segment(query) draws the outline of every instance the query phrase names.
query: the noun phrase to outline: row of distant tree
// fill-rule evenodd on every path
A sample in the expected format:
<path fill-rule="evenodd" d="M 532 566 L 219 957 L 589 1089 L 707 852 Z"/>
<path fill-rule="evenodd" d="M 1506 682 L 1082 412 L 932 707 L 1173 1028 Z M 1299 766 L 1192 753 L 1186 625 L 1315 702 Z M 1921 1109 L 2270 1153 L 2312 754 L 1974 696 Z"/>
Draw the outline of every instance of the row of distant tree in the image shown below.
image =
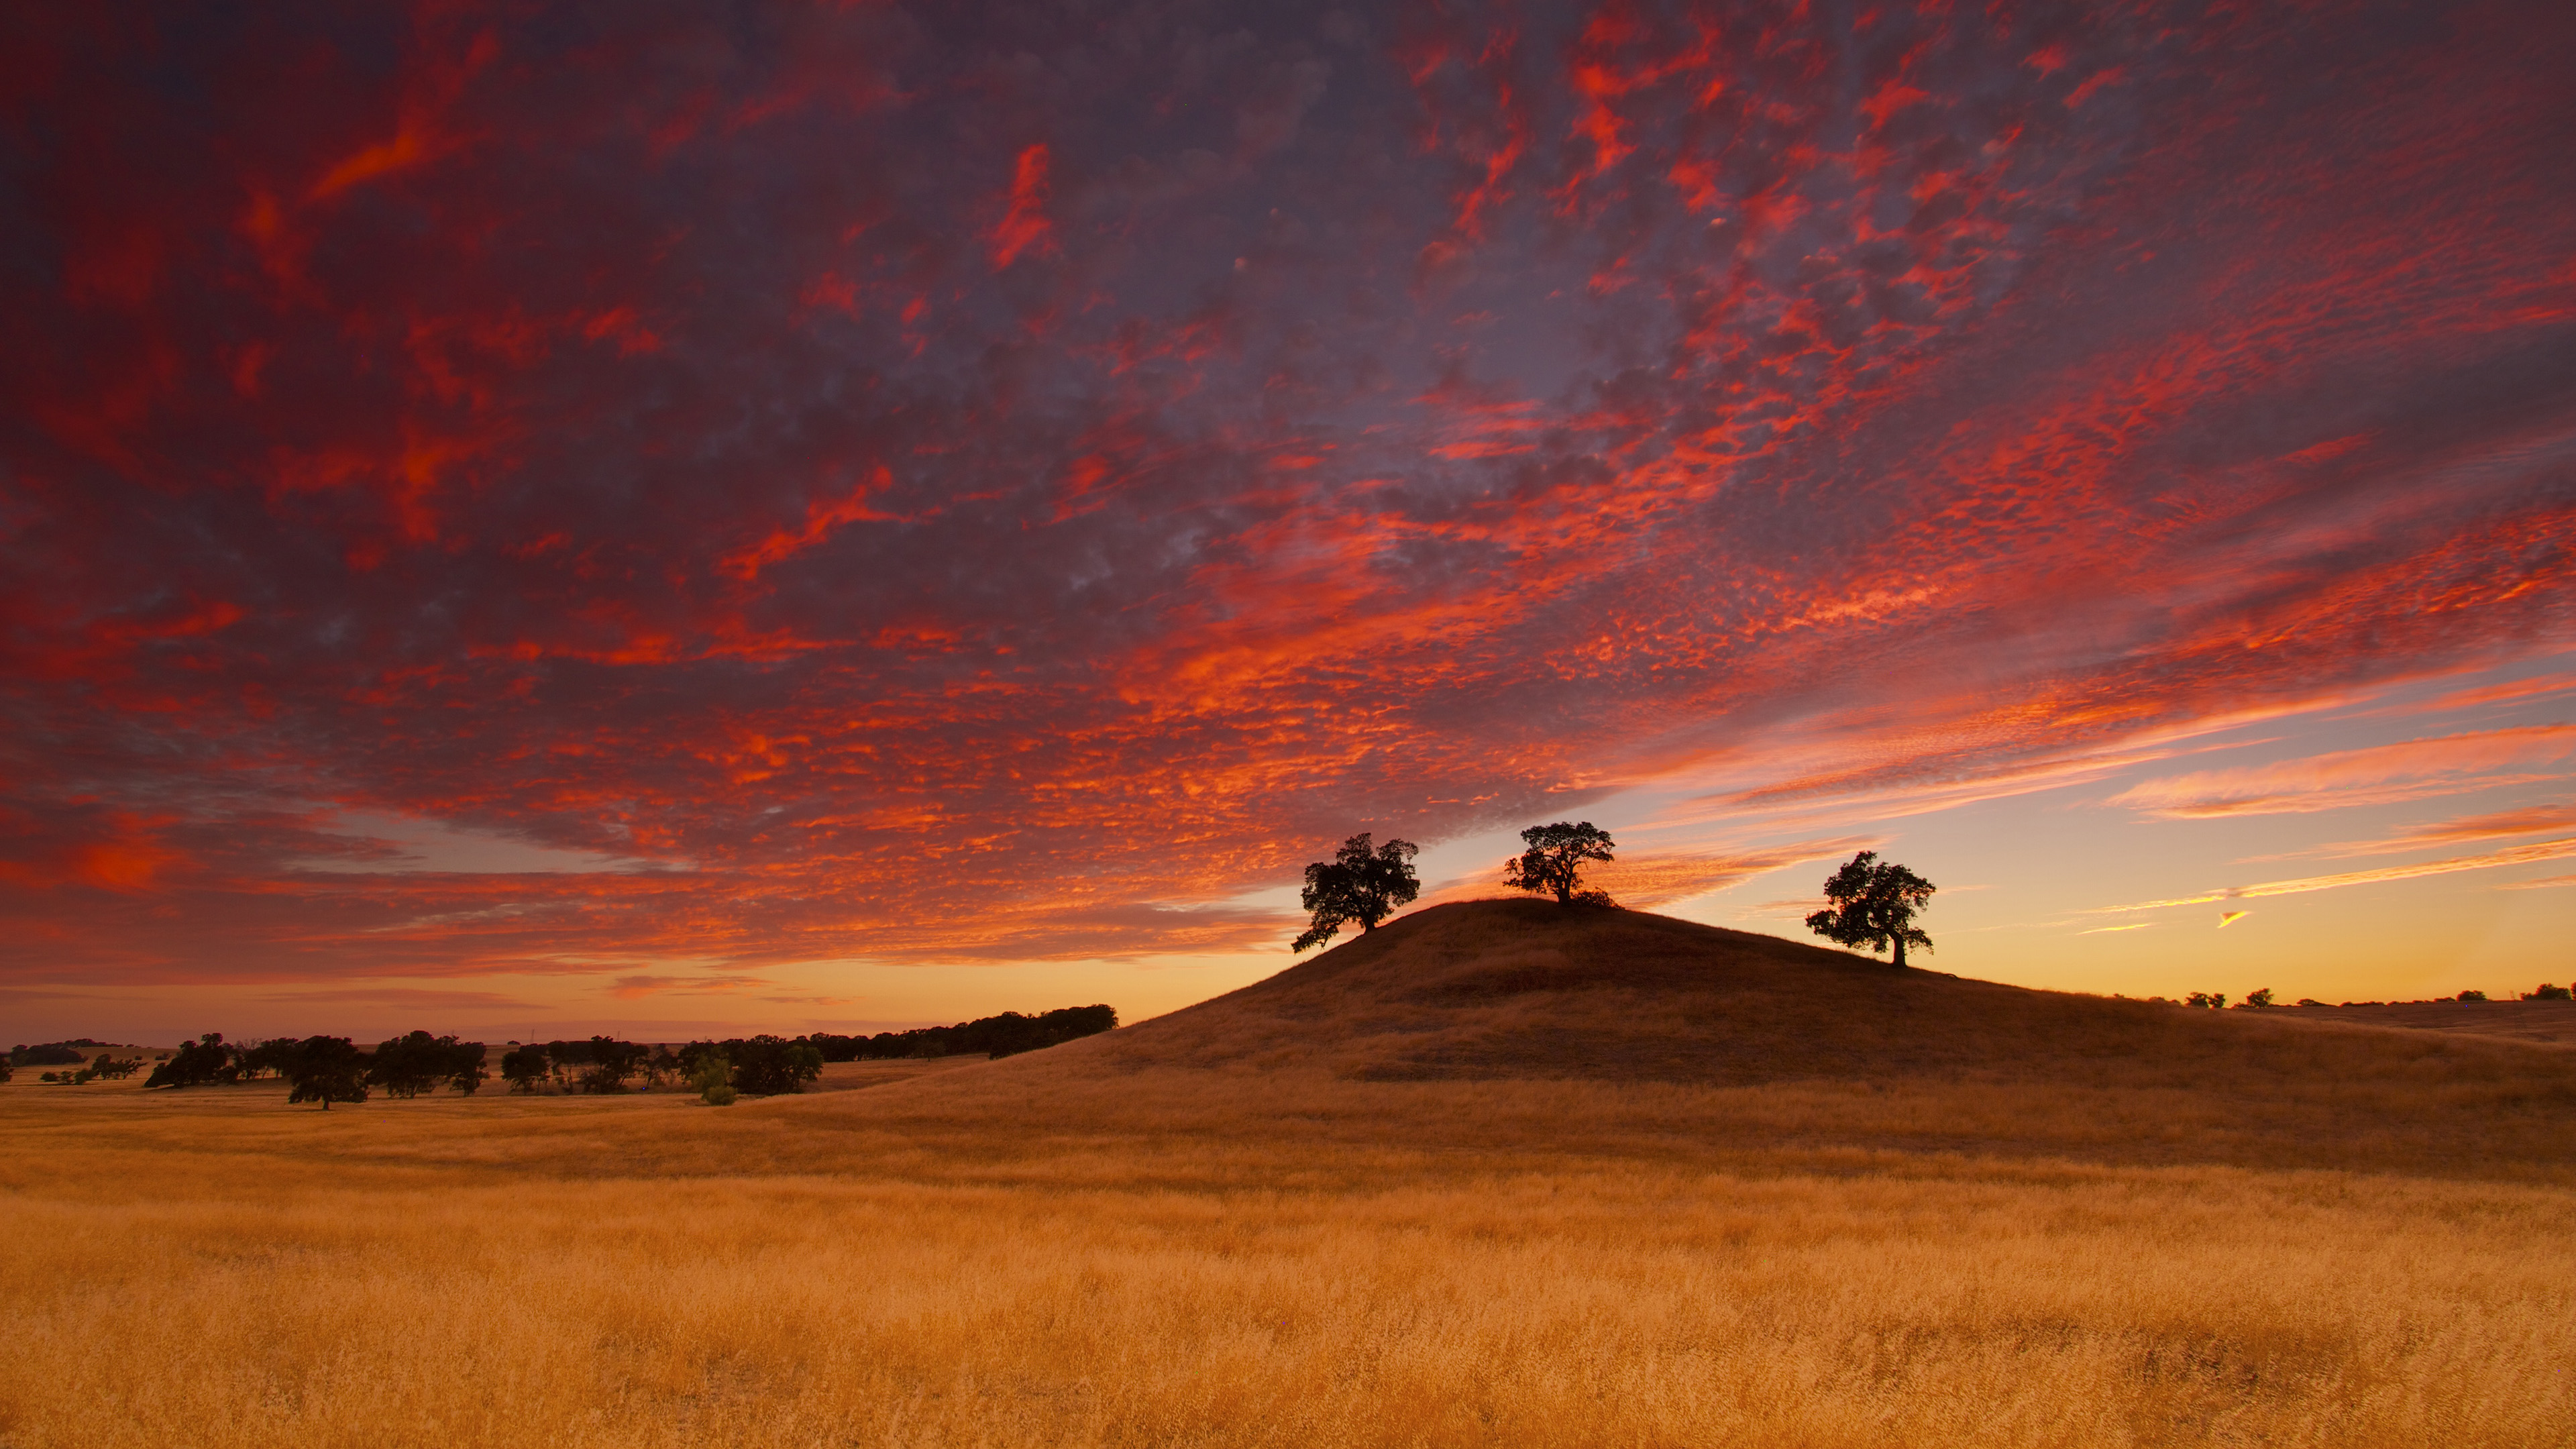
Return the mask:
<path fill-rule="evenodd" d="M 2345 1008 L 2392 1005 L 2428 1005 L 2458 1003 L 2486 1003 L 2490 998 L 2483 990 L 2462 990 L 2454 996 L 2400 1002 L 2372 1001 L 2346 1001 L 2336 1004 Z M 2576 998 L 2576 992 L 2565 986 L 2541 983 L 2534 990 L 2518 993 L 2521 1001 L 2568 1001 Z M 2221 1010 L 2231 1008 L 2228 994 L 2221 992 L 2191 992 L 2182 1004 L 2194 1008 Z M 2267 987 L 2250 992 L 2233 1008 L 2240 1010 L 2268 1010 L 2279 1006 L 2272 990 Z M 2301 998 L 2294 1005 L 2305 1008 L 2325 1007 L 2329 1004 L 2313 998 Z M 2149 998 L 2162 1003 L 2164 998 Z"/>
<path fill-rule="evenodd" d="M 713 1101 L 797 1092 L 818 1078 L 826 1062 L 982 1053 L 992 1058 L 1015 1055 L 1114 1029 L 1119 1021 L 1113 1007 L 1098 1004 L 1027 1015 L 1015 1011 L 946 1026 L 861 1036 L 820 1033 L 790 1039 L 768 1034 L 670 1047 L 604 1037 L 512 1045 L 499 1060 L 500 1075 L 512 1090 L 612 1093 L 684 1083 Z M 491 1079 L 486 1044 L 416 1030 L 363 1051 L 351 1038 L 324 1035 L 231 1043 L 210 1032 L 161 1058 L 144 1084 L 150 1088 L 186 1088 L 277 1078 L 290 1085 L 290 1102 L 364 1102 L 373 1093 L 405 1099 L 443 1088 L 471 1095 Z M 84 1041 L 16 1049 L 11 1059 L 84 1062 Z M 77 1080 L 129 1075 L 143 1064 L 106 1057 L 85 1063 Z M 8 1064 L 0 1061 L 0 1081 L 8 1081 Z"/>
<path fill-rule="evenodd" d="M 1297 954 L 1330 941 L 1344 925 L 1357 923 L 1364 935 L 1420 895 L 1413 863 L 1419 847 L 1399 838 L 1377 844 L 1366 832 L 1347 837 L 1332 860 L 1308 865 L 1300 901 L 1310 915 L 1310 927 L 1291 944 Z M 1811 931 L 1848 947 L 1892 951 L 1892 966 L 1903 969 L 1908 946 L 1932 950 L 1932 939 L 1914 923 L 1937 888 L 1908 869 L 1863 850 L 1845 864 L 1822 886 L 1827 908 L 1805 918 Z M 1584 884 L 1588 866 L 1615 862 L 1613 837 L 1591 823 L 1559 821 L 1523 830 L 1524 853 L 1503 863 L 1503 883 L 1511 888 L 1553 898 L 1562 906 L 1617 907 L 1608 892 Z"/>

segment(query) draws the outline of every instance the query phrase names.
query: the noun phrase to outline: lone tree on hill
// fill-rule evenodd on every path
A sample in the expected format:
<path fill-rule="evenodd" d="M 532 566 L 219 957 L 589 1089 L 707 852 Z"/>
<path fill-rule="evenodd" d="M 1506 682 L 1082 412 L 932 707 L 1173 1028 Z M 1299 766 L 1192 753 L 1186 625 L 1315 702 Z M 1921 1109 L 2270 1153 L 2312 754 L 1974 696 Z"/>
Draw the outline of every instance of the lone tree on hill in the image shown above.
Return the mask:
<path fill-rule="evenodd" d="M 1527 828 L 1521 834 L 1527 848 L 1521 856 L 1505 863 L 1505 884 L 1537 894 L 1553 893 L 1559 904 L 1587 903 L 1610 904 L 1607 893 L 1581 890 L 1581 871 L 1587 862 L 1613 862 L 1613 838 L 1589 822 L 1559 822 Z"/>
<path fill-rule="evenodd" d="M 1873 951 L 1893 948 L 1892 966 L 1903 970 L 1907 945 L 1933 950 L 1931 938 L 1911 923 L 1926 906 L 1937 887 L 1898 864 L 1878 861 L 1875 851 L 1862 851 L 1825 883 L 1824 894 L 1832 908 L 1808 915 L 1805 923 L 1812 931 L 1846 947 L 1863 947 Z"/>
<path fill-rule="evenodd" d="M 1329 941 L 1345 923 L 1357 921 L 1365 934 L 1420 893 L 1411 860 L 1417 853 L 1416 845 L 1394 837 L 1372 849 L 1371 834 L 1364 832 L 1347 837 L 1331 862 L 1316 862 L 1307 866 L 1301 903 L 1311 914 L 1311 927 L 1292 944 L 1294 954 Z"/>

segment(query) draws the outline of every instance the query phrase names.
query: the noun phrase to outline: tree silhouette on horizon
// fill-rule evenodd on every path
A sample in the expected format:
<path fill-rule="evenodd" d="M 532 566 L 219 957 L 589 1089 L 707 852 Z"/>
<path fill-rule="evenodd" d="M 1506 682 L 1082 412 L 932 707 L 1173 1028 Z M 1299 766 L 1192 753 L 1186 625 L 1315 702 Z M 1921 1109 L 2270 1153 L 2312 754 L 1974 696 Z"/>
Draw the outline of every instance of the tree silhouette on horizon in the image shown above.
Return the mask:
<path fill-rule="evenodd" d="M 1831 907 L 1807 916 L 1805 924 L 1814 932 L 1847 947 L 1864 947 L 1872 951 L 1893 948 L 1892 967 L 1903 970 L 1907 945 L 1933 950 L 1931 938 L 1912 924 L 1937 888 L 1901 865 L 1879 861 L 1874 851 L 1861 851 L 1825 883 L 1824 894 Z"/>
<path fill-rule="evenodd" d="M 1521 832 L 1526 848 L 1522 855 L 1505 863 L 1505 884 L 1536 894 L 1553 893 L 1561 906 L 1581 900 L 1608 903 L 1606 893 L 1581 890 L 1581 872 L 1586 863 L 1613 861 L 1614 839 L 1589 822 L 1560 822 L 1530 827 Z"/>
<path fill-rule="evenodd" d="M 1418 898 L 1419 885 L 1411 862 L 1419 847 L 1397 837 L 1373 847 L 1371 833 L 1363 832 L 1346 838 L 1332 861 L 1309 864 L 1300 901 L 1311 917 L 1310 928 L 1291 945 L 1293 954 L 1328 942 L 1345 923 L 1358 922 L 1365 935 L 1394 911 Z"/>

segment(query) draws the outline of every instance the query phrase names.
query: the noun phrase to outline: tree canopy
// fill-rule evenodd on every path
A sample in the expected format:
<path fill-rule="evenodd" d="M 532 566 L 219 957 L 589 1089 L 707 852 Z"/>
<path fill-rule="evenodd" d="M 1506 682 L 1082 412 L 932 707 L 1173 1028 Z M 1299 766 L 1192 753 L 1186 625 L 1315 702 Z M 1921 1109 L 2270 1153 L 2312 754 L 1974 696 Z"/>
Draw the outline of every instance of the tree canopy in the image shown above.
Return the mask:
<path fill-rule="evenodd" d="M 463 1043 L 452 1035 L 435 1037 L 418 1030 L 382 1043 L 374 1054 L 367 1081 L 382 1086 L 390 1097 L 409 1098 L 444 1083 L 465 1094 L 473 1094 L 489 1075 L 483 1066 L 487 1050 L 482 1043 Z"/>
<path fill-rule="evenodd" d="M 1346 838 L 1332 861 L 1312 863 L 1307 867 L 1301 901 L 1312 917 L 1309 929 L 1292 943 L 1295 954 L 1329 941 L 1343 925 L 1357 921 L 1365 934 L 1398 909 L 1416 899 L 1420 888 L 1411 862 L 1418 848 L 1410 842 L 1392 838 L 1373 848 L 1371 834 L 1364 832 Z"/>
<path fill-rule="evenodd" d="M 1839 869 L 1823 886 L 1829 908 L 1809 915 L 1805 923 L 1815 933 L 1847 947 L 1893 951 L 1892 966 L 1903 970 L 1907 945 L 1932 950 L 1931 938 L 1912 924 L 1937 888 L 1901 865 L 1879 861 L 1875 852 L 1863 850 Z"/>
<path fill-rule="evenodd" d="M 226 1045 L 221 1033 L 206 1033 L 197 1041 L 183 1043 L 174 1054 L 157 1064 L 145 1083 L 147 1087 L 181 1088 L 239 1079 L 240 1072 L 237 1050 Z"/>
<path fill-rule="evenodd" d="M 1559 822 L 1529 828 L 1521 832 L 1526 848 L 1522 855 L 1505 863 L 1505 884 L 1536 894 L 1554 894 L 1559 904 L 1571 904 L 1581 900 L 1608 903 L 1607 894 L 1582 890 L 1581 875 L 1586 863 L 1613 861 L 1614 839 L 1589 822 Z"/>
<path fill-rule="evenodd" d="M 369 1054 L 359 1051 L 349 1038 L 315 1035 L 300 1042 L 281 1070 L 290 1087 L 290 1103 L 320 1102 L 326 1112 L 333 1102 L 364 1102 L 368 1095 L 367 1075 L 373 1061 Z"/>

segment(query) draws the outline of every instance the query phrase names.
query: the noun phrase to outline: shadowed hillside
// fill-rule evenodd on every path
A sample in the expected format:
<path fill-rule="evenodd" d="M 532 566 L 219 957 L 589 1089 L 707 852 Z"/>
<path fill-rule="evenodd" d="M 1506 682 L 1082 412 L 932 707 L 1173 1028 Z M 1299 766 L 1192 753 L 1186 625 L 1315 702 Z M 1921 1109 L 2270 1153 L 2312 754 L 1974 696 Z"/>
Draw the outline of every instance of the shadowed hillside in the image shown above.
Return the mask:
<path fill-rule="evenodd" d="M 1563 908 L 1542 901 L 1476 901 L 1424 909 L 1250 987 L 1124 1030 L 900 1088 L 861 1110 L 915 1123 L 1010 1109 L 1036 1130 L 1318 1134 L 1383 1142 L 1513 1146 L 1551 1140 L 1650 1152 L 1681 1139 L 1732 1150 L 1940 1150 L 2162 1162 L 2201 1161 L 2556 1176 L 2576 1164 L 2576 1052 L 2503 1040 L 2315 1021 L 2302 1011 L 2219 1012 L 1970 981 L 1920 968 L 1901 972 L 1863 956 L 1638 912 Z"/>
<path fill-rule="evenodd" d="M 1358 1080 L 1553 1078 L 1742 1085 L 1813 1079 L 1865 1080 L 1927 1076 L 2191 1083 L 2211 1072 L 2307 1070 L 2344 1057 L 2347 1068 L 2440 1053 L 2441 1043 L 2401 1034 L 2336 1028 L 2279 1014 L 2224 1013 L 1994 984 L 1916 968 L 1900 972 L 1865 956 L 1633 911 L 1569 909 L 1538 901 L 1476 901 L 1423 910 L 1247 988 L 1120 1033 L 1102 1045 L 1100 1064 L 1263 1070 L 1319 1066 Z"/>

